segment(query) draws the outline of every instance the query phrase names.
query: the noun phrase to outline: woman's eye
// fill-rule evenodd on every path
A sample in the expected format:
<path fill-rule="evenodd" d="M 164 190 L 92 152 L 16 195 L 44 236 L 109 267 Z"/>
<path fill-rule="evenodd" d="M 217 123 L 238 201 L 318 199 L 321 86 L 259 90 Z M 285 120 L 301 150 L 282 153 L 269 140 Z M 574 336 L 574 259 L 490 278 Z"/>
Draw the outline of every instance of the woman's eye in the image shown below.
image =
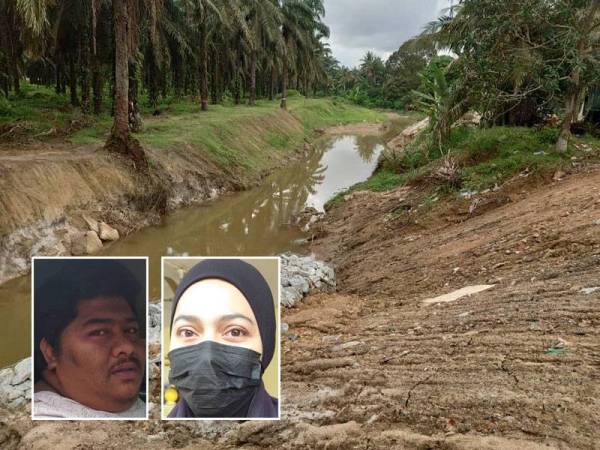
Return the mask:
<path fill-rule="evenodd" d="M 178 333 L 180 337 L 189 338 L 193 337 L 197 334 L 192 331 L 193 330 L 185 329 L 181 329 Z"/>
<path fill-rule="evenodd" d="M 237 328 L 233 328 L 228 330 L 225 334 L 230 337 L 237 338 L 243 337 L 247 335 L 248 334 L 245 329 Z"/>

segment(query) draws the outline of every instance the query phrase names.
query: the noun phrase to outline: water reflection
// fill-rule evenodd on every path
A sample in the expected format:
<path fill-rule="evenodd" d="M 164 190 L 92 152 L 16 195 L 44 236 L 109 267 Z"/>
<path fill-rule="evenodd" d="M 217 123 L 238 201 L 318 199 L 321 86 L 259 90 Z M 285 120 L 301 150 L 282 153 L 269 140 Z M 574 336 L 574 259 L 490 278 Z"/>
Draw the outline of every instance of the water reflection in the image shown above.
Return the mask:
<path fill-rule="evenodd" d="M 112 245 L 105 253 L 111 255 L 149 255 L 151 262 L 150 266 L 151 296 L 159 296 L 160 256 L 182 254 L 209 256 L 226 255 L 274 255 L 288 250 L 301 251 L 302 232 L 291 225 L 292 217 L 309 205 L 321 210 L 325 202 L 338 191 L 366 178 L 372 173 L 379 153 L 383 148 L 374 137 L 341 136 L 322 139 L 308 155 L 300 161 L 294 162 L 266 178 L 262 185 L 247 191 L 227 195 L 203 205 L 178 211 L 165 218 L 160 226 L 147 228 Z"/>
<path fill-rule="evenodd" d="M 229 255 L 252 256 L 272 255 L 288 251 L 303 252 L 302 239 L 306 236 L 296 227 L 291 225 L 292 217 L 309 205 L 321 210 L 325 202 L 337 192 L 367 178 L 374 169 L 379 153 L 383 148 L 375 137 L 342 136 L 324 138 L 300 161 L 294 162 L 266 178 L 261 185 L 248 191 L 233 193 L 205 204 L 177 211 L 165 218 L 160 226 L 146 228 L 114 243 L 104 250 L 103 255 L 124 256 L 150 256 L 150 294 L 152 298 L 160 297 L 160 256 L 179 255 L 206 256 Z M 3 344 L 0 356 L 0 367 L 30 354 L 30 334 L 29 330 L 30 302 L 27 278 L 23 277 L 2 286 L 0 298 L 7 299 L 6 303 L 0 303 L 1 316 L 11 318 L 0 332 L 0 340 Z M 17 322 L 13 318 L 23 319 Z"/>

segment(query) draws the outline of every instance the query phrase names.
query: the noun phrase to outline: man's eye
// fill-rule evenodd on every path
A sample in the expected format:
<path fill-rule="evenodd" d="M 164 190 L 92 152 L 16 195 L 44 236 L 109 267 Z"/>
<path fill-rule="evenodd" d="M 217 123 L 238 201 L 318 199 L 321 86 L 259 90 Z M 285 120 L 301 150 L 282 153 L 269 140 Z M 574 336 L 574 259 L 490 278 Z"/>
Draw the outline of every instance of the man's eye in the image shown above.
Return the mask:
<path fill-rule="evenodd" d="M 139 333 L 139 329 L 136 327 L 132 327 L 126 330 L 128 334 L 137 335 Z"/>
<path fill-rule="evenodd" d="M 90 334 L 90 336 L 104 336 L 108 335 L 108 330 L 104 329 L 100 329 L 96 330 L 93 330 Z"/>

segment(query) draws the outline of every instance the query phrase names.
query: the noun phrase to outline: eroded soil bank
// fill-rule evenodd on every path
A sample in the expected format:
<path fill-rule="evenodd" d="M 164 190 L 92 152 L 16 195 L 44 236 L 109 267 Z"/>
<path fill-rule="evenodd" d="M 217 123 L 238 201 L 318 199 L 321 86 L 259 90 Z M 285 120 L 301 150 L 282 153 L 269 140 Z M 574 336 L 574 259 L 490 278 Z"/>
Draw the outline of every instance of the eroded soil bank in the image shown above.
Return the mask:
<path fill-rule="evenodd" d="M 480 199 L 471 215 L 473 199 L 426 206 L 418 189 L 402 188 L 385 193 L 356 193 L 328 213 L 313 249 L 336 265 L 338 293 L 312 295 L 282 314 L 289 328 L 282 336 L 282 420 L 273 422 L 174 422 L 105 423 L 101 429 L 94 423 L 31 423 L 27 410 L 2 412 L 1 441 L 8 448 L 75 448 L 82 445 L 100 449 L 114 447 L 114 436 L 130 448 L 311 448 L 500 449 L 596 449 L 599 438 L 600 291 L 592 289 L 599 286 L 600 240 L 600 167 L 590 167 L 558 181 L 518 179 Z M 493 284 L 494 288 L 448 303 L 426 304 L 422 301 L 468 285 Z"/>
<path fill-rule="evenodd" d="M 600 254 L 600 166 L 589 166 L 554 180 L 517 177 L 497 190 L 468 199 L 433 203 L 419 187 L 401 188 L 384 193 L 356 192 L 328 213 L 311 248 L 335 267 L 338 293 L 312 295 L 282 314 L 289 328 L 282 335 L 282 421 L 270 422 L 173 422 L 105 423 L 101 429 L 94 423 L 31 423 L 27 410 L 1 412 L 0 443 L 9 448 L 77 448 L 114 448 L 114 437 L 119 435 L 119 444 L 135 448 L 297 448 L 516 449 L 595 449 L 600 438 L 600 331 Z M 427 304 L 422 301 L 470 285 L 494 284 L 494 288 L 449 303 Z"/>
<path fill-rule="evenodd" d="M 265 175 L 289 161 L 303 157 L 307 138 L 313 136 L 313 126 L 330 123 L 337 109 L 353 113 L 354 120 L 360 120 L 361 109 L 319 100 L 313 105 L 308 101 L 287 112 L 276 109 L 253 115 L 241 115 L 212 125 L 210 113 L 197 119 L 206 129 L 204 146 L 186 142 L 200 139 L 191 130 L 189 136 L 174 137 L 169 135 L 172 143 L 166 150 L 160 140 L 162 118 L 149 120 L 148 129 L 157 146 L 146 145 L 150 160 L 149 173 L 140 174 L 132 169 L 128 161 L 107 153 L 96 145 L 79 147 L 63 142 L 11 146 L 7 144 L 0 149 L 0 283 L 27 272 L 32 255 L 71 255 L 73 246 L 89 228 L 84 217 L 107 223 L 118 231 L 121 237 L 157 221 L 167 211 L 216 197 L 224 192 L 244 189 L 259 182 Z"/>

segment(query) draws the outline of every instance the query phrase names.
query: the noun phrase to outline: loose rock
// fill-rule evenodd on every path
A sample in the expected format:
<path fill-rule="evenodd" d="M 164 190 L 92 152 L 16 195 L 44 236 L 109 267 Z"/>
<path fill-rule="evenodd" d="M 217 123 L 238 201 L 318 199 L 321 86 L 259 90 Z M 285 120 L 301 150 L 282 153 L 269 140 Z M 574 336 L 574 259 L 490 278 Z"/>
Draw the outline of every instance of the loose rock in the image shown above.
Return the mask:
<path fill-rule="evenodd" d="M 119 232 L 104 222 L 99 222 L 99 236 L 101 240 L 106 241 L 114 241 L 119 239 Z"/>
<path fill-rule="evenodd" d="M 87 232 L 79 233 L 75 234 L 72 238 L 71 247 L 71 251 L 72 255 L 77 256 L 87 255 L 95 253 L 102 248 L 102 242 L 95 231 L 87 231 Z"/>
<path fill-rule="evenodd" d="M 13 409 L 18 407 L 28 402 L 31 398 L 31 358 L 29 357 L 20 361 L 16 364 L 0 371 L 0 405 Z"/>

